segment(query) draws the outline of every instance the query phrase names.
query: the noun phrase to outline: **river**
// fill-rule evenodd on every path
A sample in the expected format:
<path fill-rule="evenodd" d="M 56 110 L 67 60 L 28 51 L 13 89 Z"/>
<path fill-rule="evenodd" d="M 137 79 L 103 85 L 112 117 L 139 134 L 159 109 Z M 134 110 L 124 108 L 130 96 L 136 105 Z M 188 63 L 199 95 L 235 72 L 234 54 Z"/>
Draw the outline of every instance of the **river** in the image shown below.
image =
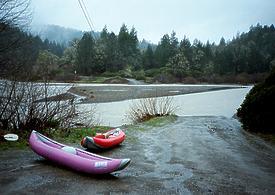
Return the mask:
<path fill-rule="evenodd" d="M 245 87 L 234 85 L 190 85 L 168 84 L 135 85 L 121 84 L 83 84 L 61 83 L 51 83 L 48 87 L 48 95 L 52 96 L 63 93 L 70 93 L 77 98 L 76 102 L 81 103 L 77 105 L 81 111 L 89 110 L 92 108 L 96 107 L 95 122 L 101 125 L 111 126 L 115 127 L 130 123 L 127 117 L 131 105 L 138 101 L 136 98 L 145 97 L 149 97 L 153 94 L 161 96 L 168 95 L 173 98 L 173 104 L 178 107 L 175 114 L 179 116 L 222 116 L 230 118 L 234 115 L 252 86 Z M 86 97 L 69 92 L 69 89 L 74 86 L 82 87 L 83 91 L 87 91 L 91 94 L 96 96 L 95 101 L 104 102 L 105 98 L 108 101 L 104 103 L 96 103 L 89 102 L 82 104 Z M 0 81 L 0 90 L 2 95 L 5 96 L 5 91 L 1 87 L 5 81 Z M 20 87 L 25 86 L 23 82 L 18 84 L 19 90 L 21 89 Z M 43 86 L 43 83 L 35 83 L 34 86 Z"/>
<path fill-rule="evenodd" d="M 230 118 L 235 114 L 237 109 L 238 109 L 245 98 L 246 95 L 252 87 L 250 85 L 249 87 L 214 91 L 173 96 L 173 102 L 178 108 L 175 113 L 176 115 L 181 116 L 222 116 Z M 139 100 L 123 100 L 125 101 L 110 102 L 106 103 L 88 104 L 83 104 L 79 105 L 81 109 L 86 109 L 92 106 L 96 106 L 96 118 L 98 122 L 102 125 L 113 126 L 113 127 L 120 126 L 124 124 L 129 124 L 130 122 L 127 117 L 127 113 L 130 107 L 134 102 Z"/>

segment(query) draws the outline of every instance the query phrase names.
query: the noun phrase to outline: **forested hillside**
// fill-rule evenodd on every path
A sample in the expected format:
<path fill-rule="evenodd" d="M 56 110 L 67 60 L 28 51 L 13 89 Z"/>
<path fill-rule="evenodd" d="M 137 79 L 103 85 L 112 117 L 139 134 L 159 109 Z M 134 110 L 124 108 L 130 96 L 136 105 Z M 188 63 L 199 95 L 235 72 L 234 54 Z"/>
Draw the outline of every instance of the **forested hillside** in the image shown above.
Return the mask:
<path fill-rule="evenodd" d="M 58 59 L 63 56 L 64 46 L 55 42 L 51 42 L 47 39 L 43 41 L 41 39 L 39 36 L 33 36 L 29 33 L 24 32 L 17 27 L 12 27 L 1 22 L 0 27 L 0 68 L 1 66 L 0 76 L 6 78 L 15 77 L 22 80 L 39 78 L 35 75 L 39 72 L 38 71 L 34 71 L 43 68 L 39 66 L 39 60 L 43 55 L 46 52 L 54 58 Z M 51 62 L 48 63 L 50 66 Z"/>
<path fill-rule="evenodd" d="M 80 39 L 72 39 L 67 46 L 45 39 L 44 41 L 38 36 L 33 36 L 14 27 L 5 27 L 1 32 L 0 40 L 1 48 L 9 48 L 1 52 L 1 69 L 4 70 L 2 67 L 23 66 L 33 73 L 32 79 L 41 79 L 43 73 L 47 70 L 50 79 L 70 81 L 75 79 L 79 76 L 98 76 L 100 75 L 130 77 L 146 80 L 150 82 L 183 82 L 187 83 L 204 82 L 217 83 L 256 82 L 262 79 L 271 69 L 275 64 L 275 29 L 273 25 L 267 26 L 256 25 L 251 27 L 249 32 L 236 35 L 232 40 L 226 41 L 223 37 L 218 44 L 208 42 L 204 43 L 198 40 L 192 42 L 185 36 L 181 41 L 177 38 L 176 33 L 166 34 L 162 37 L 157 45 L 153 45 L 145 41 L 139 42 L 137 35 L 138 31 L 134 28 L 129 29 L 123 23 L 118 34 L 108 31 L 107 26 L 103 29 L 99 36 L 95 38 L 93 33 L 86 32 Z M 16 43 L 19 42 L 24 42 L 23 46 L 16 48 Z M 11 56 L 11 51 L 15 51 Z"/>
<path fill-rule="evenodd" d="M 47 39 L 52 42 L 55 42 L 60 44 L 67 45 L 74 39 L 79 39 L 83 36 L 84 32 L 79 30 L 68 28 L 56 25 L 35 25 L 37 26 L 32 26 L 31 31 L 31 32 L 35 37 L 36 35 L 38 36 L 43 40 Z M 100 34 L 98 33 L 97 33 L 98 35 Z"/>

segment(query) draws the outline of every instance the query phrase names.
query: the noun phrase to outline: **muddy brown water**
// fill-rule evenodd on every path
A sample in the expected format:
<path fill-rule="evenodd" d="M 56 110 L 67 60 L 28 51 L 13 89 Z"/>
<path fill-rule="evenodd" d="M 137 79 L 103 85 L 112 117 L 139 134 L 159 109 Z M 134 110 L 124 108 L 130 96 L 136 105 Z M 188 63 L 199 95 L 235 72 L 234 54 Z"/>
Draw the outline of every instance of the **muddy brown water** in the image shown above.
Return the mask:
<path fill-rule="evenodd" d="M 29 149 L 16 151 L 10 150 L 0 152 L 0 194 L 118 194 L 237 194 L 275 194 L 275 146 L 253 135 L 243 131 L 238 121 L 230 118 L 213 116 L 203 117 L 189 117 L 178 117 L 176 121 L 160 127 L 153 127 L 140 124 L 138 131 L 135 127 L 126 130 L 127 137 L 124 143 L 119 147 L 99 154 L 110 157 L 131 158 L 132 162 L 126 169 L 118 173 L 100 176 L 82 174 L 56 165 L 38 156 Z"/>

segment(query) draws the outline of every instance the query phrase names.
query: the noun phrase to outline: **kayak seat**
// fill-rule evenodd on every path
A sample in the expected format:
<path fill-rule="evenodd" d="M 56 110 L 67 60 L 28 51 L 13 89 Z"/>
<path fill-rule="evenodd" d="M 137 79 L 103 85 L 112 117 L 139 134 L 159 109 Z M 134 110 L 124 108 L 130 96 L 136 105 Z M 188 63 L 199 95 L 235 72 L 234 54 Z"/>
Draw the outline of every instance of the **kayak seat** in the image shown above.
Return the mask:
<path fill-rule="evenodd" d="M 76 149 L 72 147 L 69 146 L 65 146 L 61 149 L 68 153 L 75 154 L 77 153 Z"/>

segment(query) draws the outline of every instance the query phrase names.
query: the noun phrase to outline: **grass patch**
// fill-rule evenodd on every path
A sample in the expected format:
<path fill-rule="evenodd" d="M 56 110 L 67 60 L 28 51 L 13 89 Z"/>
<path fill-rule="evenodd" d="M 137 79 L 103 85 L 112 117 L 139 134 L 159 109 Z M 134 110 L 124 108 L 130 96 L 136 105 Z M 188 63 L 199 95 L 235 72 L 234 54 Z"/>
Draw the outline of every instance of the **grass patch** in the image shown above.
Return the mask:
<path fill-rule="evenodd" d="M 172 122 L 176 121 L 177 117 L 176 115 L 170 115 L 168 116 L 156 117 L 149 120 L 143 123 L 144 125 L 154 127 L 160 127 L 170 123 L 174 123 Z"/>
<path fill-rule="evenodd" d="M 145 131 L 151 129 L 153 127 L 161 127 L 174 122 L 176 121 L 177 117 L 176 115 L 172 115 L 168 116 L 164 116 L 152 118 L 150 120 L 143 122 L 127 126 L 125 127 L 128 129 L 132 131 L 132 130 Z"/>
<path fill-rule="evenodd" d="M 10 141 L 1 141 L 0 144 L 0 151 L 11 149 L 26 149 L 24 148 L 28 147 L 28 141 L 23 139 L 19 139 L 19 140 L 14 142 Z"/>
<path fill-rule="evenodd" d="M 61 130 L 57 130 L 50 132 L 46 130 L 47 131 L 43 131 L 49 133 L 49 135 L 44 134 L 52 139 L 62 143 L 80 143 L 83 137 L 88 136 L 93 136 L 97 133 L 101 133 L 106 132 L 106 131 L 111 129 L 111 127 L 103 126 L 94 126 L 96 127 L 86 128 L 77 128 L 66 130 L 67 131 Z M 145 131 L 150 129 L 153 127 L 160 127 L 173 122 L 176 121 L 177 117 L 178 116 L 172 115 L 171 116 L 167 116 L 157 117 L 151 119 L 145 122 L 134 124 L 136 125 L 127 125 L 123 126 L 123 129 L 127 129 L 130 131 Z M 29 146 L 28 141 L 29 135 L 27 134 L 23 136 L 19 136 L 19 140 L 15 142 L 4 141 L 0 141 L 0 150 L 17 149 L 24 149 L 28 147 Z M 131 142 L 135 142 L 136 140 L 135 138 L 131 137 L 127 137 L 127 140 Z M 275 144 L 275 137 L 273 137 L 274 141 Z"/>
<path fill-rule="evenodd" d="M 94 126 L 96 127 L 88 128 L 78 128 L 66 130 L 67 131 L 61 130 L 57 130 L 49 132 L 48 130 L 41 132 L 41 133 L 51 138 L 52 139 L 62 143 L 80 143 L 83 137 L 88 136 L 93 136 L 97 133 L 101 133 L 106 132 L 106 131 L 111 129 L 111 127 L 103 126 Z M 0 150 L 15 149 L 25 149 L 29 144 L 28 145 L 29 134 L 27 134 L 23 136 L 19 134 L 19 140 L 14 142 L 8 141 L 2 140 L 4 141 L 0 141 Z M 47 132 L 49 133 L 44 133 Z"/>
<path fill-rule="evenodd" d="M 93 136 L 97 133 L 100 133 L 105 132 L 110 129 L 111 129 L 111 127 L 101 126 L 95 126 L 97 127 L 87 128 L 78 128 L 72 129 L 65 131 L 58 130 L 54 132 L 51 136 L 53 139 L 63 143 L 79 143 L 82 139 L 83 137 L 88 136 Z"/>

